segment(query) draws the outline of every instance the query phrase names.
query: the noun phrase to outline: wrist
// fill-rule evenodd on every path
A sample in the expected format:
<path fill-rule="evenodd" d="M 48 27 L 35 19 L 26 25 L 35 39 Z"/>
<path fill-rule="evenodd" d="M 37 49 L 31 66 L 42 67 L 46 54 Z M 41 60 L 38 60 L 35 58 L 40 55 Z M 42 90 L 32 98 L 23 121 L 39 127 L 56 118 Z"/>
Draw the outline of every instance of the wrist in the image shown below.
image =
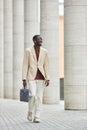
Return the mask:
<path fill-rule="evenodd" d="M 49 81 L 51 80 L 47 80 L 45 81 Z"/>
<path fill-rule="evenodd" d="M 21 80 L 24 81 L 26 81 L 26 79 Z"/>

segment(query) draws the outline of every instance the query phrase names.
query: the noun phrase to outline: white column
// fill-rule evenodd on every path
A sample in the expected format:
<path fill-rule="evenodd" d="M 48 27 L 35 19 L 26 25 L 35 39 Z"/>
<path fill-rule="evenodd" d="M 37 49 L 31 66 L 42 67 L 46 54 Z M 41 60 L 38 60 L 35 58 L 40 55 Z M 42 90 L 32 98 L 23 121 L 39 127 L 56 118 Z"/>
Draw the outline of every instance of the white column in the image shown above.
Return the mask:
<path fill-rule="evenodd" d="M 4 54 L 3 56 L 4 50 L 4 38 L 3 34 L 4 28 L 4 1 L 2 0 L 0 0 L 0 98 L 4 97 L 4 81 L 3 83 L 4 77 Z"/>
<path fill-rule="evenodd" d="M 58 33 L 59 35 L 58 28 L 58 16 L 59 18 L 58 13 L 58 0 L 41 0 L 41 16 L 40 14 L 41 18 L 41 35 L 43 39 L 43 46 L 48 49 L 49 54 L 50 66 L 50 86 L 49 86 L 45 89 L 44 98 L 44 103 L 58 103 L 59 101 L 59 48 Z"/>
<path fill-rule="evenodd" d="M 13 96 L 13 7 L 12 7 L 13 5 L 12 0 L 4 0 L 4 85 L 5 89 L 4 87 L 5 93 L 5 97 L 8 98 L 12 98 Z"/>
<path fill-rule="evenodd" d="M 23 59 L 24 47 L 24 0 L 14 0 L 13 3 L 13 43 L 14 41 L 13 48 L 13 98 L 17 99 L 18 97 L 19 99 L 19 91 L 21 86 L 22 88 L 22 63 Z"/>
<path fill-rule="evenodd" d="M 87 109 L 87 12 L 87 0 L 65 0 L 65 19 L 64 23 L 65 23 L 64 27 L 65 27 L 65 47 L 65 78 L 64 86 L 65 92 L 64 90 L 65 100 L 65 109 Z"/>
<path fill-rule="evenodd" d="M 24 21 L 25 25 L 25 31 L 24 35 L 25 39 L 24 37 L 25 41 L 25 48 L 26 48 L 33 45 L 32 39 L 33 35 L 39 34 L 40 30 L 40 29 L 39 25 L 40 27 L 39 20 L 39 7 L 40 9 L 39 4 L 39 0 L 25 0 L 24 7 L 25 13 L 24 11 L 25 15 Z"/>

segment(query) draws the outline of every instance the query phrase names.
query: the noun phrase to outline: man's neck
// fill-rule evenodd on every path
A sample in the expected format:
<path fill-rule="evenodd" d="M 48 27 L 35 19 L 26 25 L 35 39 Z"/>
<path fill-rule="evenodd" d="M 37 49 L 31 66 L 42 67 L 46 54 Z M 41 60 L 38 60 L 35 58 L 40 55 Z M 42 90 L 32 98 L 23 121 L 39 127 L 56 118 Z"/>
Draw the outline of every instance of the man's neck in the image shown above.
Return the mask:
<path fill-rule="evenodd" d="M 36 48 L 39 49 L 41 47 L 37 45 L 34 45 L 35 50 Z"/>

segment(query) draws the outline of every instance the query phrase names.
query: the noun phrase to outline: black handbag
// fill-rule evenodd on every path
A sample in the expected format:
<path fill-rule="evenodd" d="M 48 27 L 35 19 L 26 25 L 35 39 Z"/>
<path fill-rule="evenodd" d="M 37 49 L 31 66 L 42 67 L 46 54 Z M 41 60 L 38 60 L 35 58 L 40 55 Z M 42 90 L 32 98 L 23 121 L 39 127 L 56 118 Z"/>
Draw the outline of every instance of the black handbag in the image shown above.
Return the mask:
<path fill-rule="evenodd" d="M 20 89 L 20 101 L 28 102 L 29 100 L 29 89 L 26 88 L 26 87 L 22 87 L 24 88 Z"/>

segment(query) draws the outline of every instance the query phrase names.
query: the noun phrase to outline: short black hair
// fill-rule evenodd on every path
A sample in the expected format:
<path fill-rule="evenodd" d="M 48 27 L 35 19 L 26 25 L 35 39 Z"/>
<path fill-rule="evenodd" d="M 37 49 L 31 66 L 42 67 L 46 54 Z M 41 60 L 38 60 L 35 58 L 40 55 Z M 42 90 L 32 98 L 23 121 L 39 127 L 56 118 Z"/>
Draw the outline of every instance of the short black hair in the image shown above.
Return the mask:
<path fill-rule="evenodd" d="M 41 35 L 38 34 L 36 35 L 34 35 L 32 39 L 34 40 L 32 41 L 36 40 L 37 37 Z"/>

